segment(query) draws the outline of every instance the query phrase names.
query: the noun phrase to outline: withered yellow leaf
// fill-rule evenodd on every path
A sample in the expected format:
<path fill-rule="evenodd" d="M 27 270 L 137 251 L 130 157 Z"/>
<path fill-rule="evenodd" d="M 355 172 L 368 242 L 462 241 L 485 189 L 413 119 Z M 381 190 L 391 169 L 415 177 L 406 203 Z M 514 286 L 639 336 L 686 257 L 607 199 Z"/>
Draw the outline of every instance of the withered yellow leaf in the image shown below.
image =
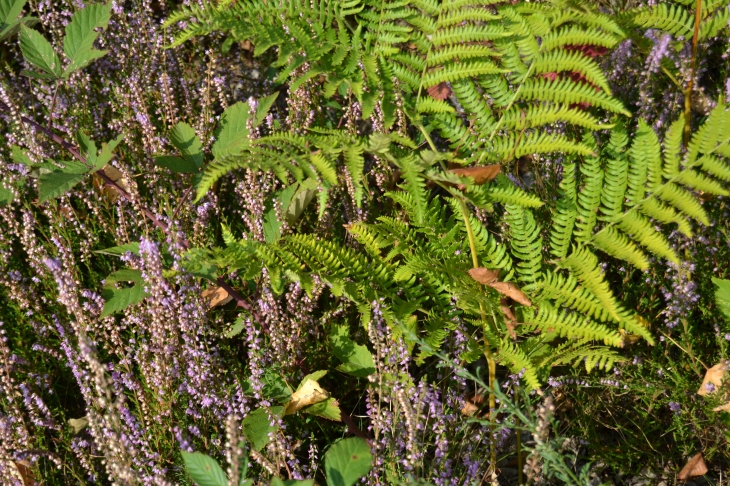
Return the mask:
<path fill-rule="evenodd" d="M 702 383 L 697 393 L 698 395 L 705 396 L 715 391 L 713 390 L 722 386 L 724 374 L 730 367 L 727 362 L 722 362 L 707 370 Z"/>
<path fill-rule="evenodd" d="M 210 308 L 221 305 L 224 305 L 232 300 L 232 298 L 224 288 L 220 287 L 215 288 L 210 288 L 202 292 L 202 297 L 209 301 Z"/>
<path fill-rule="evenodd" d="M 681 481 L 686 481 L 690 478 L 703 475 L 707 473 L 708 469 L 702 455 L 702 453 L 698 453 L 690 459 L 680 472 L 677 478 Z"/>
<path fill-rule="evenodd" d="M 85 416 L 78 419 L 69 419 L 68 422 L 72 430 L 74 435 L 79 434 L 83 429 L 87 427 L 89 423 L 88 416 Z"/>
<path fill-rule="evenodd" d="M 459 176 L 464 176 L 474 178 L 475 184 L 480 185 L 495 179 L 500 172 L 501 166 L 497 164 L 494 165 L 482 166 L 467 168 L 451 169 L 450 172 Z"/>
<path fill-rule="evenodd" d="M 329 395 L 316 381 L 309 379 L 299 387 L 300 388 L 291 395 L 291 399 L 288 405 L 286 406 L 285 415 L 289 415 L 295 413 L 301 409 L 328 399 Z"/>
<path fill-rule="evenodd" d="M 532 303 L 526 295 L 515 285 L 511 283 L 503 282 L 494 282 L 488 285 L 504 295 L 511 298 L 517 302 L 528 307 L 532 306 Z"/>
<path fill-rule="evenodd" d="M 108 177 L 128 193 L 130 192 L 129 181 L 124 177 L 123 173 L 111 165 L 107 164 L 101 169 L 107 177 Z M 101 177 L 95 176 L 94 181 L 95 185 L 101 189 L 102 194 L 108 198 L 111 202 L 115 202 L 120 196 L 116 189 L 105 185 L 105 181 Z"/>
<path fill-rule="evenodd" d="M 481 267 L 473 268 L 468 271 L 469 275 L 475 280 L 480 283 L 486 285 L 490 285 L 498 279 L 500 273 L 500 269 L 492 270 L 487 268 Z"/>

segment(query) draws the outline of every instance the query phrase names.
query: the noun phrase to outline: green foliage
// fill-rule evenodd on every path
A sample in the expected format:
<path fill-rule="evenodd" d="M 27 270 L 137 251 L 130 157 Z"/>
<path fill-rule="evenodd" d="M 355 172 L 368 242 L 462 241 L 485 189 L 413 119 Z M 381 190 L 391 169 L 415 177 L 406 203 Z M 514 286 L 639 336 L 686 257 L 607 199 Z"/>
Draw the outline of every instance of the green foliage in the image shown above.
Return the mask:
<path fill-rule="evenodd" d="M 97 59 L 104 56 L 108 51 L 94 49 L 93 44 L 99 34 L 95 29 L 106 28 L 110 19 L 111 5 L 91 4 L 75 13 L 71 21 L 66 27 L 66 34 L 64 38 L 64 53 L 68 62 L 67 66 L 63 69 L 60 59 L 49 42 L 38 32 L 27 27 L 27 21 L 20 26 L 20 44 L 23 55 L 28 62 L 41 71 L 23 71 L 28 76 L 44 79 L 66 79 L 72 74 L 84 68 Z M 6 11 L 6 22 L 10 22 L 9 15 L 17 16 L 22 7 L 24 2 L 18 2 Z M 4 30 L 13 29 L 12 25 Z"/>
<path fill-rule="evenodd" d="M 115 272 L 106 277 L 104 289 L 102 293 L 105 303 L 100 317 L 105 317 L 125 309 L 130 306 L 140 302 L 149 295 L 145 290 L 144 283 L 141 271 L 137 270 L 123 269 Z M 120 282 L 134 282 L 133 287 L 117 288 L 114 284 Z"/>
<path fill-rule="evenodd" d="M 24 17 L 18 18 L 22 12 L 27 0 L 0 0 L 0 41 L 8 38 L 16 34 L 22 25 L 31 26 L 35 24 L 38 19 L 31 17 Z"/>
<path fill-rule="evenodd" d="M 186 470 L 192 479 L 200 486 L 228 486 L 228 481 L 224 472 L 217 462 L 212 458 L 204 454 L 197 452 L 192 452 L 180 451 L 184 461 Z"/>
<path fill-rule="evenodd" d="M 342 363 L 337 369 L 343 372 L 359 377 L 365 377 L 375 372 L 375 365 L 371 354 L 367 347 L 357 344 L 349 338 L 347 326 L 334 326 L 330 335 L 330 341 L 335 355 Z"/>
<path fill-rule="evenodd" d="M 342 440 L 332 445 L 330 449 L 325 456 L 325 470 L 328 486 L 352 486 L 361 478 L 369 472 L 372 466 L 372 455 L 370 451 L 370 447 L 364 439 L 355 437 Z"/>

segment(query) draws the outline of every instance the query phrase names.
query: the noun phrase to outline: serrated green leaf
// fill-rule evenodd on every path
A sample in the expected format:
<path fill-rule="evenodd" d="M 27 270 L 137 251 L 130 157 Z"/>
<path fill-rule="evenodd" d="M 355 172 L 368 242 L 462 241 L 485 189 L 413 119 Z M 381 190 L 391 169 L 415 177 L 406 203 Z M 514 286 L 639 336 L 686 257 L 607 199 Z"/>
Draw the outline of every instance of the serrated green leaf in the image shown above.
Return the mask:
<path fill-rule="evenodd" d="M 113 156 L 113 152 L 118 145 L 123 139 L 125 135 L 121 134 L 116 137 L 117 138 L 111 140 L 107 143 L 103 143 L 102 148 L 97 157 L 97 160 L 95 166 L 95 170 L 98 170 L 106 166 Z"/>
<path fill-rule="evenodd" d="M 278 96 L 279 92 L 278 91 L 270 95 L 265 97 L 259 100 L 255 116 L 254 124 L 255 128 L 262 124 L 268 114 L 271 107 L 276 100 Z"/>
<path fill-rule="evenodd" d="M 23 55 L 28 62 L 48 74 L 55 78 L 59 78 L 61 74 L 61 61 L 51 45 L 41 34 L 34 30 L 22 25 L 20 29 L 20 45 Z"/>
<path fill-rule="evenodd" d="M 194 161 L 180 157 L 174 156 L 155 156 L 155 161 L 156 165 L 166 168 L 176 173 L 193 173 L 198 171 L 198 167 Z"/>
<path fill-rule="evenodd" d="M 350 339 L 349 334 L 349 330 L 347 326 L 333 326 L 330 336 L 330 343 L 336 357 L 343 363 L 337 369 L 343 372 L 359 377 L 365 377 L 375 372 L 375 366 L 374 361 L 370 352 L 366 346 L 359 345 Z"/>
<path fill-rule="evenodd" d="M 361 478 L 369 472 L 372 466 L 372 456 L 370 448 L 365 440 L 357 437 L 340 440 L 332 446 L 325 456 L 325 471 L 328 486 L 352 486 Z"/>
<path fill-rule="evenodd" d="M 301 412 L 317 416 L 335 421 L 341 421 L 341 410 L 338 401 L 331 397 L 330 398 L 301 409 Z"/>
<path fill-rule="evenodd" d="M 271 481 L 270 486 L 314 486 L 314 480 L 310 479 L 304 480 L 283 480 L 277 477 L 273 477 Z"/>
<path fill-rule="evenodd" d="M 0 184 L 0 205 L 7 205 L 13 202 L 15 196 L 13 191 L 4 187 Z"/>
<path fill-rule="evenodd" d="M 16 145 L 11 146 L 11 157 L 15 162 L 23 165 L 29 168 L 33 167 L 35 164 L 25 152 L 25 151 Z"/>
<path fill-rule="evenodd" d="M 71 63 L 68 64 L 62 75 L 64 79 L 68 78 L 71 74 L 86 67 L 94 61 L 106 55 L 110 51 L 104 50 L 95 50 L 88 50 L 79 52 Z"/>
<path fill-rule="evenodd" d="M 200 168 L 203 163 L 202 145 L 194 129 L 189 124 L 182 122 L 178 122 L 170 132 L 170 141 L 174 147 L 180 151 L 185 159 L 193 163 L 196 168 Z"/>
<path fill-rule="evenodd" d="M 130 243 L 105 249 L 99 250 L 94 251 L 94 253 L 111 255 L 114 256 L 122 256 L 129 252 L 139 256 L 139 241 Z"/>
<path fill-rule="evenodd" d="M 292 198 L 286 210 L 285 216 L 288 224 L 291 226 L 296 222 L 313 199 L 316 194 L 316 190 L 310 187 L 306 187 L 304 183 L 302 183 L 300 188 Z M 316 188 L 316 181 L 315 183 L 314 182 Z"/>
<path fill-rule="evenodd" d="M 22 70 L 20 74 L 24 76 L 36 79 L 49 80 L 54 80 L 58 77 L 53 74 L 44 73 L 27 70 Z"/>
<path fill-rule="evenodd" d="M 299 390 L 303 385 L 306 381 L 311 380 L 317 382 L 327 374 L 327 370 L 319 370 L 309 374 L 302 378 L 299 385 L 298 384 L 297 390 Z"/>
<path fill-rule="evenodd" d="M 85 173 L 68 173 L 61 171 L 55 171 L 50 173 L 40 175 L 39 180 L 39 202 L 44 202 L 48 200 L 62 195 L 71 189 L 77 184 L 83 180 L 86 175 Z"/>
<path fill-rule="evenodd" d="M 244 327 L 244 317 L 242 313 L 238 317 L 231 328 L 226 335 L 226 337 L 231 338 L 241 333 Z"/>
<path fill-rule="evenodd" d="M 106 54 L 108 52 L 94 49 L 93 44 L 99 34 L 95 29 L 106 28 L 110 18 L 111 4 L 92 4 L 76 12 L 73 16 L 71 22 L 65 27 L 66 34 L 64 38 L 64 53 L 70 62 L 64 72 L 64 76 L 81 69 L 94 60 Z"/>
<path fill-rule="evenodd" d="M 137 303 L 141 302 L 148 294 L 145 292 L 143 284 L 135 284 L 133 287 L 118 289 L 106 288 L 102 290 L 102 296 L 105 300 L 105 304 L 102 313 L 100 317 L 103 318 Z"/>
<path fill-rule="evenodd" d="M 716 304 L 718 308 L 730 323 L 730 280 L 712 278 L 712 282 L 716 285 L 715 296 Z"/>
<path fill-rule="evenodd" d="M 236 155 L 240 154 L 249 144 L 249 129 L 247 124 L 250 116 L 249 105 L 242 102 L 237 102 L 224 111 L 221 117 L 219 127 L 216 131 L 216 141 L 212 147 L 212 154 L 217 158 Z"/>
<path fill-rule="evenodd" d="M 140 270 L 132 269 L 124 268 L 126 269 L 121 269 L 114 272 L 105 278 L 105 286 L 110 287 L 109 284 L 117 282 L 129 282 L 142 283 L 143 281 L 142 273 Z"/>
<path fill-rule="evenodd" d="M 189 453 L 191 452 L 181 451 L 182 456 L 185 464 L 186 470 L 192 479 L 200 486 L 228 486 L 228 481 L 226 475 L 218 463 L 212 458 L 204 454 L 197 452 Z"/>
<path fill-rule="evenodd" d="M 242 422 L 243 431 L 244 435 L 251 445 L 254 450 L 259 451 L 270 441 L 269 433 L 275 433 L 278 429 L 278 425 L 270 426 L 270 414 L 275 417 L 281 417 L 285 408 L 280 406 L 270 407 L 270 412 L 263 408 L 259 408 L 250 413 Z"/>
<path fill-rule="evenodd" d="M 93 166 L 96 166 L 97 158 L 97 148 L 95 142 L 89 138 L 87 134 L 80 130 L 77 134 L 77 140 L 81 149 L 81 153 L 86 157 L 87 162 Z"/>
<path fill-rule="evenodd" d="M 0 25 L 6 24 L 10 24 L 16 20 L 20 14 L 27 0 L 0 0 Z"/>
<path fill-rule="evenodd" d="M 264 236 L 266 243 L 273 243 L 278 240 L 281 236 L 281 222 L 278 220 L 275 208 L 272 208 L 264 214 L 264 222 L 263 226 Z"/>

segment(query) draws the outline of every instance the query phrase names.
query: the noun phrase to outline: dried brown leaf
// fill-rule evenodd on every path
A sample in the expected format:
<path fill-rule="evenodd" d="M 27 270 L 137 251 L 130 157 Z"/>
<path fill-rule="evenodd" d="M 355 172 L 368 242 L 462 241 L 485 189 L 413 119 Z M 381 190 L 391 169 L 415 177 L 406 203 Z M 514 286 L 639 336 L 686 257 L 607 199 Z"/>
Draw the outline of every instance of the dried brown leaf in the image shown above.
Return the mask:
<path fill-rule="evenodd" d="M 443 82 L 437 85 L 432 86 L 427 89 L 428 94 L 433 98 L 442 101 L 448 98 L 452 93 L 451 89 L 447 82 Z"/>
<path fill-rule="evenodd" d="M 222 305 L 226 304 L 232 300 L 232 298 L 224 288 L 220 287 L 215 288 L 210 288 L 202 292 L 202 297 L 209 301 L 209 307 L 212 308 L 216 306 Z"/>
<path fill-rule="evenodd" d="M 697 394 L 703 396 L 710 394 L 716 388 L 722 386 L 724 374 L 730 367 L 727 362 L 722 362 L 707 370 L 705 376 Z M 708 385 L 712 385 L 709 388 Z"/>
<path fill-rule="evenodd" d="M 501 166 L 497 164 L 493 165 L 481 166 L 466 168 L 452 169 L 448 171 L 459 176 L 470 177 L 474 179 L 476 185 L 480 185 L 495 179 L 500 172 Z"/>
<path fill-rule="evenodd" d="M 509 333 L 513 340 L 517 338 L 516 333 L 517 320 L 514 314 L 510 305 L 509 299 L 503 297 L 500 301 L 500 308 L 506 318 L 505 323 Z"/>
<path fill-rule="evenodd" d="M 469 275 L 475 280 L 480 283 L 485 285 L 489 285 L 496 281 L 499 277 L 500 271 L 499 269 L 493 270 L 482 267 L 473 268 L 468 271 Z"/>
<path fill-rule="evenodd" d="M 532 303 L 526 295 L 515 285 L 511 283 L 503 282 L 494 282 L 488 285 L 504 295 L 511 298 L 517 302 L 528 307 L 532 306 Z"/>
<path fill-rule="evenodd" d="M 15 461 L 14 464 L 17 471 L 23 482 L 23 486 L 31 486 L 35 484 L 35 477 L 31 468 L 31 465 L 28 461 L 23 460 L 19 461 Z"/>
<path fill-rule="evenodd" d="M 128 193 L 130 192 L 129 182 L 122 172 L 108 164 L 102 168 L 104 174 L 117 184 Z M 118 191 L 110 186 L 106 186 L 104 180 L 100 177 L 95 175 L 94 180 L 94 184 L 99 188 L 100 188 L 103 195 L 112 202 L 115 202 L 120 196 Z"/>
<path fill-rule="evenodd" d="M 467 416 L 469 417 L 474 416 L 479 409 L 475 404 L 467 400 L 461 410 L 462 414 Z"/>
<path fill-rule="evenodd" d="M 678 476 L 679 481 L 686 481 L 690 478 L 703 475 L 707 473 L 708 469 L 702 455 L 702 453 L 698 453 L 690 459 L 680 472 Z"/>
<path fill-rule="evenodd" d="M 325 400 L 329 398 L 329 394 L 314 380 L 308 379 L 299 389 L 292 394 L 290 401 L 286 408 L 285 415 L 289 415 L 295 413 L 303 408 Z"/>

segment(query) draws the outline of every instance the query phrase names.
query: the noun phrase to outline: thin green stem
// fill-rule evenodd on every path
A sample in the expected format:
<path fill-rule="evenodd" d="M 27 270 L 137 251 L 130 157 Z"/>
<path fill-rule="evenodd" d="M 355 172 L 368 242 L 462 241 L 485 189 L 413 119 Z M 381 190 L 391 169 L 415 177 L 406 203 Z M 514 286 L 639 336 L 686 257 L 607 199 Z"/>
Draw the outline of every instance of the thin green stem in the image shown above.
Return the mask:
<path fill-rule="evenodd" d="M 685 91 L 684 110 L 685 125 L 684 126 L 683 139 L 685 147 L 689 145 L 691 134 L 691 101 L 694 78 L 696 74 L 696 64 L 698 41 L 701 17 L 701 10 L 702 0 L 696 0 L 694 30 L 692 42 L 692 47 L 691 66 L 690 77 L 687 83 Z"/>

